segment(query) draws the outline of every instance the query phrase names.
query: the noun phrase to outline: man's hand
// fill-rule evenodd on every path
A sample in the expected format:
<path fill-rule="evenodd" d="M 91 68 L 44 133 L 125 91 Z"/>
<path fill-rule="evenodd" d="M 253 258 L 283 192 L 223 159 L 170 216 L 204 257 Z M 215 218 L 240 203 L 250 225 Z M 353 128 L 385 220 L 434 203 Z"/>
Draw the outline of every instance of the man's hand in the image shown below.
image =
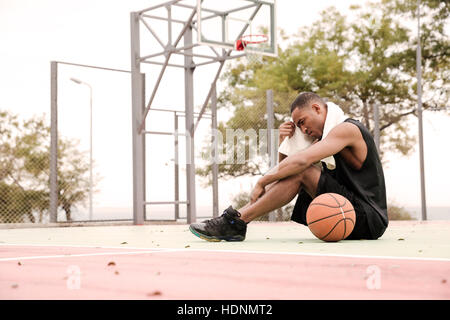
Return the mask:
<path fill-rule="evenodd" d="M 265 192 L 265 187 L 258 181 L 251 194 L 250 198 L 251 204 L 255 203 L 259 197 L 260 198 Z"/>
<path fill-rule="evenodd" d="M 292 137 L 295 131 L 296 126 L 295 125 L 292 121 L 288 121 L 283 123 L 279 126 L 279 138 L 280 144 L 284 139 L 286 137 Z"/>

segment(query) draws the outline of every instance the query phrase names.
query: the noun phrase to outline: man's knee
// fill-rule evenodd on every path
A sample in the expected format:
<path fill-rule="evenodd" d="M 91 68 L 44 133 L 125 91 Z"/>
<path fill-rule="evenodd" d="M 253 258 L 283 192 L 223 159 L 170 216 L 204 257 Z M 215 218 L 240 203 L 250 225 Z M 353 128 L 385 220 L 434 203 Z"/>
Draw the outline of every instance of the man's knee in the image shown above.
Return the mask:
<path fill-rule="evenodd" d="M 301 173 L 297 174 L 294 178 L 300 181 L 301 183 L 306 182 L 311 180 L 315 180 L 318 177 L 320 177 L 321 171 L 322 170 L 315 165 L 311 165 Z"/>
<path fill-rule="evenodd" d="M 289 176 L 278 181 L 272 183 L 266 186 L 266 191 L 270 190 L 271 188 L 279 182 L 289 182 L 293 184 L 301 186 L 302 185 L 311 185 L 311 182 L 317 179 L 317 182 L 321 171 L 317 166 L 313 165 L 309 167 L 301 173 Z"/>
<path fill-rule="evenodd" d="M 301 179 L 301 186 L 305 189 L 307 193 L 314 197 L 317 191 L 317 188 L 321 173 L 321 169 L 317 166 L 316 165 L 312 165 L 306 169 L 302 174 Z"/>

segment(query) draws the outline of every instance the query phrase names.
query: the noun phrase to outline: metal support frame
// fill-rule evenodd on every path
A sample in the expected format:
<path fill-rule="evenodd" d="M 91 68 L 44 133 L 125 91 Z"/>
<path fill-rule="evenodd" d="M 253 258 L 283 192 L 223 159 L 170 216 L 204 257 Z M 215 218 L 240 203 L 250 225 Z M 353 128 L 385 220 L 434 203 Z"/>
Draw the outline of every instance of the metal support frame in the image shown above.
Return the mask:
<path fill-rule="evenodd" d="M 224 66 L 225 58 L 230 57 L 232 50 L 230 49 L 223 54 L 224 59 L 222 60 L 211 86 L 207 96 L 200 112 L 200 116 L 195 126 L 195 130 L 197 128 L 202 115 L 205 111 L 207 105 L 211 97 L 212 92 L 213 90 L 216 86 L 217 81 L 221 73 L 223 66 Z M 250 18 L 249 17 L 249 21 L 252 21 L 261 7 L 261 3 L 257 5 Z M 242 37 L 242 36 L 245 32 L 249 26 L 249 23 L 247 22 L 239 34 L 236 40 L 237 40 Z"/>
<path fill-rule="evenodd" d="M 180 219 L 179 206 L 181 204 L 185 204 L 187 205 L 189 201 L 180 201 L 179 170 L 180 170 L 179 161 L 179 136 L 186 136 L 185 132 L 179 132 L 179 117 L 185 117 L 185 113 L 184 111 L 154 108 L 153 108 L 149 111 L 166 112 L 173 113 L 174 121 L 174 132 L 151 131 L 147 130 L 142 133 L 152 135 L 159 135 L 174 136 L 174 176 L 175 180 L 174 187 L 174 201 L 151 201 L 153 202 L 144 201 L 144 205 L 151 205 L 172 204 L 174 205 L 175 213 L 173 222 Z M 212 115 L 208 114 L 204 114 L 205 117 L 212 117 Z M 198 117 L 198 113 L 194 112 L 193 115 Z M 212 119 L 212 123 L 214 123 L 214 119 Z M 216 125 L 217 128 L 217 122 Z"/>
<path fill-rule="evenodd" d="M 219 154 L 218 149 L 217 132 L 218 128 L 217 123 L 217 91 L 215 87 L 212 92 L 211 101 L 211 117 L 212 121 L 211 126 L 213 134 L 212 137 L 213 138 L 212 145 L 212 180 L 213 202 L 213 217 L 218 217 L 219 212 L 218 201 L 218 164 L 219 160 L 218 156 Z"/>
<path fill-rule="evenodd" d="M 195 149 L 194 144 L 195 140 L 194 123 L 194 100 L 193 77 L 195 68 L 192 67 L 193 59 L 189 54 L 185 56 L 185 109 L 186 115 L 185 119 L 186 137 L 186 162 L 187 202 L 187 223 L 189 224 L 196 221 L 195 180 Z M 185 31 L 184 36 L 184 43 L 188 48 L 192 43 L 192 27 L 188 27 Z M 190 53 L 193 49 L 189 49 L 187 53 Z M 191 21 L 194 16 L 191 16 Z"/>
<path fill-rule="evenodd" d="M 187 197 L 186 201 L 180 201 L 177 181 L 179 181 L 177 163 L 175 169 L 175 202 L 169 202 L 175 204 L 175 218 L 179 218 L 179 204 L 187 204 L 187 223 L 196 222 L 195 175 L 194 139 L 196 129 L 211 100 L 212 118 L 211 125 L 213 129 L 217 128 L 217 115 L 216 106 L 217 102 L 216 89 L 216 83 L 227 60 L 241 57 L 246 54 L 232 55 L 233 49 L 223 50 L 220 55 L 212 45 L 193 42 L 192 36 L 193 30 L 197 30 L 195 17 L 198 12 L 198 6 L 191 6 L 181 3 L 181 0 L 172 0 L 135 12 L 131 12 L 131 57 L 133 120 L 133 174 L 134 224 L 141 224 L 145 219 L 145 206 L 156 202 L 145 202 L 145 134 L 171 134 L 145 130 L 145 122 L 167 67 L 185 68 L 185 104 Z M 193 83 L 195 67 L 219 62 L 219 66 L 197 119 L 194 119 L 194 98 Z M 140 69 L 141 63 L 147 64 L 160 65 L 161 68 L 152 91 L 146 104 L 143 80 Z M 163 49 L 151 54 L 140 56 L 140 36 L 139 27 L 141 23 Z M 217 162 L 213 167 L 213 209 L 214 215 L 218 215 L 218 186 L 217 182 L 218 172 Z M 161 28 L 153 28 L 148 19 L 168 22 L 167 29 L 163 31 L 168 33 L 168 44 L 164 43 L 158 33 Z M 172 6 L 175 6 L 192 10 L 185 22 L 172 17 Z M 172 23 L 183 24 L 182 30 L 173 42 L 172 36 Z M 252 1 L 256 3 L 242 8 L 256 8 L 248 21 L 253 20 L 261 6 L 263 1 Z M 201 45 L 211 49 L 212 55 L 195 53 L 193 49 Z M 184 64 L 170 63 L 170 59 L 173 54 L 184 55 Z M 167 16 L 156 16 L 149 11 L 166 7 Z M 178 134 L 175 134 L 175 159 L 178 159 Z M 165 56 L 164 62 L 151 60 L 159 56 Z M 248 23 L 243 27 L 239 37 L 243 35 L 248 27 Z M 178 128 L 178 118 L 175 114 L 174 121 L 176 131 Z M 204 59 L 207 61 L 195 62 L 193 58 Z M 185 44 L 178 46 L 182 36 Z M 215 15 L 224 13 L 210 10 Z"/>
<path fill-rule="evenodd" d="M 50 223 L 57 223 L 58 194 L 57 171 L 57 151 L 58 147 L 57 120 L 58 116 L 57 99 L 57 70 L 58 66 L 57 62 L 53 61 L 51 63 L 51 122 L 50 161 Z"/>
<path fill-rule="evenodd" d="M 174 188 L 175 201 L 179 201 L 179 151 L 178 146 L 179 148 L 178 129 L 179 129 L 178 122 L 178 116 L 175 112 L 174 115 L 174 127 L 175 131 L 174 140 L 174 175 L 175 181 L 174 185 L 175 189 Z M 179 212 L 179 205 L 177 202 L 175 205 L 175 218 L 177 221 L 180 217 Z"/>
<path fill-rule="evenodd" d="M 139 225 L 143 224 L 145 219 L 145 135 L 142 130 L 138 130 L 139 126 L 143 120 L 143 111 L 145 95 L 144 76 L 140 71 L 140 65 L 138 61 L 140 53 L 139 18 L 138 14 L 132 12 L 130 16 L 131 28 L 131 71 L 132 93 L 132 116 L 133 170 L 133 220 L 134 224 Z M 144 128 L 145 130 L 145 121 Z"/>
<path fill-rule="evenodd" d="M 50 86 L 51 90 L 51 117 L 50 140 L 50 170 L 49 177 L 50 181 L 49 185 L 50 197 L 50 222 L 54 223 L 58 222 L 58 207 L 59 203 L 58 196 L 59 192 L 58 181 L 58 159 L 57 155 L 58 145 L 58 72 L 60 64 L 85 68 L 89 68 L 117 72 L 130 73 L 130 71 L 121 69 L 103 67 L 83 64 L 60 61 L 51 61 L 50 75 L 51 74 L 50 80 L 51 82 Z M 91 219 L 87 221 L 95 221 Z M 91 195 L 90 199 L 92 199 Z"/>
<path fill-rule="evenodd" d="M 266 99 L 267 121 L 267 136 L 268 134 L 267 141 L 267 150 L 269 159 L 270 169 L 272 169 L 277 163 L 277 158 L 278 153 L 276 149 L 276 145 L 274 137 L 274 116 L 273 95 L 273 91 L 269 89 L 266 92 Z M 273 211 L 269 213 L 269 221 L 276 221 L 276 213 L 277 212 Z"/>
<path fill-rule="evenodd" d="M 380 127 L 379 106 L 378 102 L 375 102 L 373 106 L 374 118 L 374 139 L 376 146 L 378 152 L 380 152 Z"/>

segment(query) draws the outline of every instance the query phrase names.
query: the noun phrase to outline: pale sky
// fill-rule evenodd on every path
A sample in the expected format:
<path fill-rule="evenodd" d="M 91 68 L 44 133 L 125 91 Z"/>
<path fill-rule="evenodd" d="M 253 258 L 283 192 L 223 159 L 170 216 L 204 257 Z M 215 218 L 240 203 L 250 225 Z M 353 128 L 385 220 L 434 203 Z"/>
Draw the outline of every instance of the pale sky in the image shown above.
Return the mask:
<path fill-rule="evenodd" d="M 0 110 L 7 109 L 26 117 L 50 112 L 50 60 L 56 60 L 130 70 L 130 48 L 129 13 L 155 5 L 162 1 L 76 0 L 59 1 L 55 0 L 0 0 Z M 103 191 L 96 196 L 96 207 L 131 207 L 131 122 L 130 83 L 128 74 L 93 71 L 61 65 L 59 77 L 60 130 L 62 135 L 79 138 L 83 146 L 87 148 L 88 134 L 88 88 L 70 82 L 71 76 L 93 84 L 94 92 L 94 158 L 98 164 L 97 173 L 104 177 L 99 186 Z M 450 157 L 447 139 L 450 135 L 449 117 L 425 111 L 424 121 L 427 206 L 449 206 L 450 172 L 445 164 Z M 389 164 L 384 168 L 387 186 L 388 200 L 402 206 L 420 206 L 420 187 L 418 147 L 411 157 L 389 156 Z M 149 139 L 159 146 L 171 146 L 166 150 L 150 146 L 148 178 L 151 185 L 148 189 L 149 200 L 158 201 L 168 200 L 172 197 L 173 183 L 172 168 L 170 160 L 173 156 L 172 137 L 154 137 Z M 289 35 L 295 33 L 300 27 L 314 22 L 318 17 L 320 11 L 332 5 L 343 11 L 351 4 L 361 2 L 356 0 L 327 0 L 305 1 L 278 0 L 278 27 L 283 28 Z M 182 110 L 184 103 L 183 71 L 168 70 L 153 105 Z M 202 104 L 216 66 L 196 69 L 195 96 L 195 106 Z M 220 185 L 220 210 L 227 206 L 232 193 L 241 189 L 248 190 L 248 182 L 228 182 Z M 151 121 L 152 130 L 171 131 L 173 118 L 167 116 L 164 121 Z M 200 206 L 204 198 L 210 198 L 210 190 L 204 190 L 197 184 L 197 201 Z M 159 73 L 159 67 L 148 67 L 148 89 Z M 417 135 L 417 119 L 411 119 L 411 134 Z M 141 37 L 152 37 L 141 31 Z M 185 185 L 182 179 L 182 199 Z"/>

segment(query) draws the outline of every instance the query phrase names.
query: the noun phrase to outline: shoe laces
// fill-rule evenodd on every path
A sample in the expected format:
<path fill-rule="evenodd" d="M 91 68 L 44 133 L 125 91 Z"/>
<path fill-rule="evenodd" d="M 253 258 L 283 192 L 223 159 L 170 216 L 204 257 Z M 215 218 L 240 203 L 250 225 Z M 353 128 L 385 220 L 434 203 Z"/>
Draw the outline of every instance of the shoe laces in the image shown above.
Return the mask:
<path fill-rule="evenodd" d="M 220 224 L 221 219 L 223 215 L 222 216 L 208 220 L 206 221 L 206 225 L 210 226 L 212 227 Z"/>
<path fill-rule="evenodd" d="M 236 211 L 238 213 L 235 215 L 233 215 L 228 212 L 226 209 L 221 216 L 211 219 L 206 221 L 206 224 L 210 226 L 214 226 L 219 225 L 222 221 L 226 219 L 229 223 L 234 224 L 235 216 L 238 217 L 240 217 L 240 213 Z"/>

